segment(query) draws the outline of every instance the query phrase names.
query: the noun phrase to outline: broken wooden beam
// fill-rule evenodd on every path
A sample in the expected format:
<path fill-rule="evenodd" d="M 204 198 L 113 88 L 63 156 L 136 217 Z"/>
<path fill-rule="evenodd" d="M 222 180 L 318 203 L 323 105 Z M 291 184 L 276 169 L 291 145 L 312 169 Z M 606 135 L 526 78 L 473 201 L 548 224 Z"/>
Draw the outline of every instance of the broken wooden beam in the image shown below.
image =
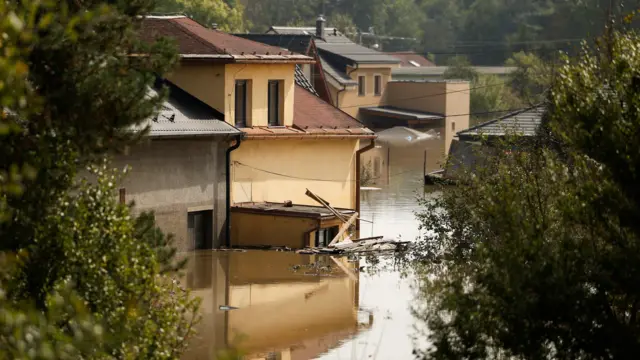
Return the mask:
<path fill-rule="evenodd" d="M 328 247 L 330 247 L 335 244 L 346 231 L 351 227 L 358 217 L 358 213 L 357 212 L 352 215 L 350 219 L 342 225 L 341 225 L 340 229 L 338 233 L 332 240 L 329 244 Z"/>

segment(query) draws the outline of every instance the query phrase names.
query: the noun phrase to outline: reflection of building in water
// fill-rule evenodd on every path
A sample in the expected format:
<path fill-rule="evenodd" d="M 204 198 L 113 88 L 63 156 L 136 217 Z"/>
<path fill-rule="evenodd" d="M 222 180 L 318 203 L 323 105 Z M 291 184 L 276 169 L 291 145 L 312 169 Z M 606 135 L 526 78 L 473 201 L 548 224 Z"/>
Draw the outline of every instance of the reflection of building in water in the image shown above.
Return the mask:
<path fill-rule="evenodd" d="M 370 180 L 367 185 L 388 185 L 393 177 L 415 177 L 424 171 L 427 173 L 441 168 L 444 157 L 443 148 L 443 141 L 440 133 L 432 129 L 422 130 L 405 127 L 395 127 L 379 132 L 375 148 L 363 154 L 363 166 Z"/>
<path fill-rule="evenodd" d="M 330 257 L 304 256 L 288 252 L 196 252 L 191 255 L 186 280 L 194 295 L 202 298 L 202 320 L 198 326 L 198 334 L 191 342 L 188 353 L 183 358 L 188 360 L 215 359 L 216 352 L 234 346 L 249 356 L 245 359 L 311 359 L 335 347 L 342 341 L 356 333 L 358 329 L 358 284 L 345 273 Z M 334 259 L 351 270 L 355 266 L 344 259 Z M 220 310 L 220 306 L 230 306 L 238 309 L 227 311 Z"/>

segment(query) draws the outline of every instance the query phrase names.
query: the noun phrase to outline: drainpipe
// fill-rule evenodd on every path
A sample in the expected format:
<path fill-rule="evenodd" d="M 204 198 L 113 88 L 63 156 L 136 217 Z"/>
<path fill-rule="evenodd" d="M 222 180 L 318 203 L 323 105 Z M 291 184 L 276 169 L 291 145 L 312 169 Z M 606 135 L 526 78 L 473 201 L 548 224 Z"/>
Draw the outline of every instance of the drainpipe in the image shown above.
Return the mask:
<path fill-rule="evenodd" d="M 361 174 L 361 154 L 370 150 L 375 147 L 375 139 L 372 139 L 370 144 L 363 148 L 358 150 L 356 153 L 356 212 L 361 216 L 360 212 L 361 208 L 361 198 L 360 200 L 361 192 L 360 188 Z M 356 230 L 360 230 L 360 220 L 357 220 L 356 225 Z"/>
<path fill-rule="evenodd" d="M 231 228 L 230 220 L 231 194 L 231 166 L 231 152 L 239 148 L 243 134 L 237 136 L 235 144 L 226 150 L 226 222 L 225 235 L 226 247 L 231 247 L 230 242 L 231 238 L 230 234 Z"/>

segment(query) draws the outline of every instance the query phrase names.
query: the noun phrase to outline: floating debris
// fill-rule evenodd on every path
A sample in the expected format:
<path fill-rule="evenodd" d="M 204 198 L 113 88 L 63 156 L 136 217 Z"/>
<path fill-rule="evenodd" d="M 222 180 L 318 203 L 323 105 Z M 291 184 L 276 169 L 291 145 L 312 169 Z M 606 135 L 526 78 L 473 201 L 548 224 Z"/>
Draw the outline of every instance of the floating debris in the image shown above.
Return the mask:
<path fill-rule="evenodd" d="M 347 240 L 325 248 L 307 248 L 296 251 L 299 254 L 345 254 L 368 253 L 378 253 L 404 251 L 409 247 L 410 242 L 406 241 L 386 240 L 381 237 L 373 237 L 375 238 L 370 238 L 354 240 Z"/>

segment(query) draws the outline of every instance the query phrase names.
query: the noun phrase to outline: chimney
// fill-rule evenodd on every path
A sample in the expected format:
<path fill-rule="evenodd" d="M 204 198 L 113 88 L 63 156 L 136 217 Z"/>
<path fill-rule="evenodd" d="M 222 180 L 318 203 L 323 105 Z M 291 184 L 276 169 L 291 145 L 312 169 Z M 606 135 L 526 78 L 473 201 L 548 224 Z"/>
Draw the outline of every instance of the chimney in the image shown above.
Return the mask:
<path fill-rule="evenodd" d="M 316 37 L 323 39 L 324 39 L 325 35 L 325 25 L 326 19 L 325 21 L 324 15 L 321 15 L 317 18 L 316 23 Z"/>

